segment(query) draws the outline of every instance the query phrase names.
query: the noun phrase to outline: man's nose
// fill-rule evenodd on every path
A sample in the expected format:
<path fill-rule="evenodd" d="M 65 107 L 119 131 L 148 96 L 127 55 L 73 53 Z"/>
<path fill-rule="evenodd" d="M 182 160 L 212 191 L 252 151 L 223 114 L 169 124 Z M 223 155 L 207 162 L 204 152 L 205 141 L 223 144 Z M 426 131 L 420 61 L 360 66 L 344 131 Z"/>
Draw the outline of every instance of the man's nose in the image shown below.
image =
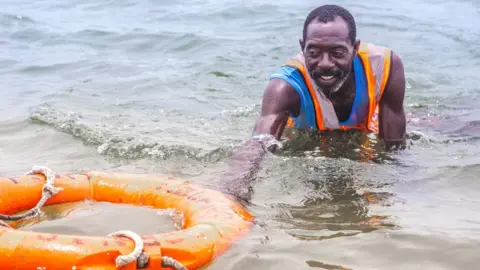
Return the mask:
<path fill-rule="evenodd" d="M 320 57 L 320 59 L 318 63 L 318 68 L 322 70 L 328 70 L 334 67 L 334 65 L 329 56 L 327 53 L 323 53 Z"/>

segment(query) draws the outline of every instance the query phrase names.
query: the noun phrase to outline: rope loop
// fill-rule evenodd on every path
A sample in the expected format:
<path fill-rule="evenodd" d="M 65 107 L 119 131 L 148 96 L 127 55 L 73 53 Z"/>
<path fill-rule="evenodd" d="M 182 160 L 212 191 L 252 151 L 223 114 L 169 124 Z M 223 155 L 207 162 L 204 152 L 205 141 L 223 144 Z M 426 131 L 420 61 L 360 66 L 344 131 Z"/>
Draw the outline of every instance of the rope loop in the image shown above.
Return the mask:
<path fill-rule="evenodd" d="M 48 200 L 62 190 L 62 188 L 56 187 L 54 185 L 55 175 L 52 170 L 47 167 L 43 166 L 33 166 L 31 170 L 25 174 L 27 175 L 42 174 L 46 177 L 46 182 L 42 189 L 42 196 L 40 200 L 35 207 L 22 214 L 16 215 L 6 215 L 0 214 L 0 220 L 16 221 L 25 218 L 31 218 L 37 216 L 41 212 L 40 210 Z"/>
<path fill-rule="evenodd" d="M 120 268 L 133 262 L 137 260 L 143 252 L 143 249 L 144 245 L 142 240 L 140 236 L 134 232 L 126 230 L 121 230 L 107 235 L 107 237 L 125 237 L 129 238 L 134 241 L 135 245 L 135 247 L 133 251 L 129 254 L 125 255 L 121 255 L 116 258 L 116 264 L 117 268 Z M 138 267 L 141 268 L 145 268 L 143 267 Z"/>
<path fill-rule="evenodd" d="M 26 173 L 26 175 L 41 174 L 43 174 L 46 178 L 46 183 L 44 184 L 42 192 L 50 192 L 52 196 L 64 189 L 60 188 L 54 187 L 55 175 L 52 170 L 45 166 L 40 166 L 34 165 L 30 171 Z"/>
<path fill-rule="evenodd" d="M 142 240 L 140 236 L 134 232 L 126 230 L 122 230 L 109 234 L 108 237 L 125 237 L 129 238 L 133 240 L 135 244 L 135 248 L 130 254 L 118 256 L 115 261 L 116 263 L 116 267 L 120 268 L 131 263 L 135 261 L 137 262 L 137 269 L 142 269 L 146 268 L 149 261 L 149 257 L 147 253 L 143 252 L 144 245 Z M 168 267 L 172 268 L 176 270 L 189 270 L 175 259 L 166 256 L 162 256 L 161 261 L 162 267 Z"/>

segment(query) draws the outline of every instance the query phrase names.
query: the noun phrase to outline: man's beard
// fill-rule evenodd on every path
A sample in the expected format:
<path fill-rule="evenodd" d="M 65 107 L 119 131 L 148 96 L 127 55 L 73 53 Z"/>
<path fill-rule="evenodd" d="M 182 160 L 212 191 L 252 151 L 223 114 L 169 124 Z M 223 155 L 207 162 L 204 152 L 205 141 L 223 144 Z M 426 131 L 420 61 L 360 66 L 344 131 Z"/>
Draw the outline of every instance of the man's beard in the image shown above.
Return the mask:
<path fill-rule="evenodd" d="M 312 75 L 316 84 L 320 91 L 321 91 L 330 98 L 332 94 L 333 94 L 339 91 L 340 89 L 345 83 L 349 77 L 351 73 L 350 69 L 347 73 L 342 71 L 334 73 L 328 72 L 314 72 Z M 336 75 L 340 78 L 334 85 L 330 85 L 328 89 L 323 88 L 321 83 L 318 78 L 321 76 L 328 76 L 330 75 Z"/>

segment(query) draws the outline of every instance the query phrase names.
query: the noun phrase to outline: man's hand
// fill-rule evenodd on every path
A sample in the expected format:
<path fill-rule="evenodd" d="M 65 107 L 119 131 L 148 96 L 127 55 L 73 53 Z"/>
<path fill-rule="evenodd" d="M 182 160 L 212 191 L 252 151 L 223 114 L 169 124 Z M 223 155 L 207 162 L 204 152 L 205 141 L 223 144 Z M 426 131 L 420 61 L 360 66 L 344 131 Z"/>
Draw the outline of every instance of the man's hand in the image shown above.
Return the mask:
<path fill-rule="evenodd" d="M 250 185 L 259 169 L 263 157 L 268 150 L 268 143 L 274 140 L 278 140 L 281 137 L 290 113 L 298 112 L 300 105 L 300 98 L 297 92 L 291 85 L 284 81 L 279 79 L 272 79 L 267 86 L 263 97 L 261 113 L 259 118 L 256 122 L 252 138 L 247 141 L 229 160 L 229 168 L 222 178 L 218 189 L 223 192 L 234 196 L 243 201 L 249 201 L 253 192 Z"/>

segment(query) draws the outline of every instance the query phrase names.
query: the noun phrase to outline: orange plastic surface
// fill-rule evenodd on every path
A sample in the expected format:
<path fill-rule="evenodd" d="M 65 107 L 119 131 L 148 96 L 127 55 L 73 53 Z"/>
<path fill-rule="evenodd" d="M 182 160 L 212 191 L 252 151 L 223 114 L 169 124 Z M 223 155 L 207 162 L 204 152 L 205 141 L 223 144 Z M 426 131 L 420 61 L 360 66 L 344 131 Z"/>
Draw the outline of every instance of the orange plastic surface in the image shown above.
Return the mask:
<path fill-rule="evenodd" d="M 179 261 L 188 269 L 197 269 L 205 266 L 228 249 L 233 242 L 249 233 L 253 219 L 252 215 L 239 204 L 222 193 L 166 176 L 157 176 L 93 172 L 86 174 L 66 174 L 56 175 L 55 186 L 64 188 L 45 204 L 49 205 L 91 199 L 97 201 L 147 206 L 164 209 L 173 208 L 183 212 L 185 221 L 185 229 L 162 234 L 141 236 L 144 242 L 144 250 L 150 257 L 150 261 L 146 269 L 161 269 L 161 256 L 169 256 Z M 134 250 L 134 242 L 127 238 L 91 237 L 21 231 L 0 227 L 0 269 L 42 269 L 111 270 L 115 269 L 115 258 L 119 255 L 126 255 Z M 46 178 L 42 175 L 29 175 L 12 178 L 0 178 L 0 213 L 9 215 L 35 207 L 41 196 L 41 191 Z M 137 269 L 134 262 L 122 268 L 126 270 Z"/>

